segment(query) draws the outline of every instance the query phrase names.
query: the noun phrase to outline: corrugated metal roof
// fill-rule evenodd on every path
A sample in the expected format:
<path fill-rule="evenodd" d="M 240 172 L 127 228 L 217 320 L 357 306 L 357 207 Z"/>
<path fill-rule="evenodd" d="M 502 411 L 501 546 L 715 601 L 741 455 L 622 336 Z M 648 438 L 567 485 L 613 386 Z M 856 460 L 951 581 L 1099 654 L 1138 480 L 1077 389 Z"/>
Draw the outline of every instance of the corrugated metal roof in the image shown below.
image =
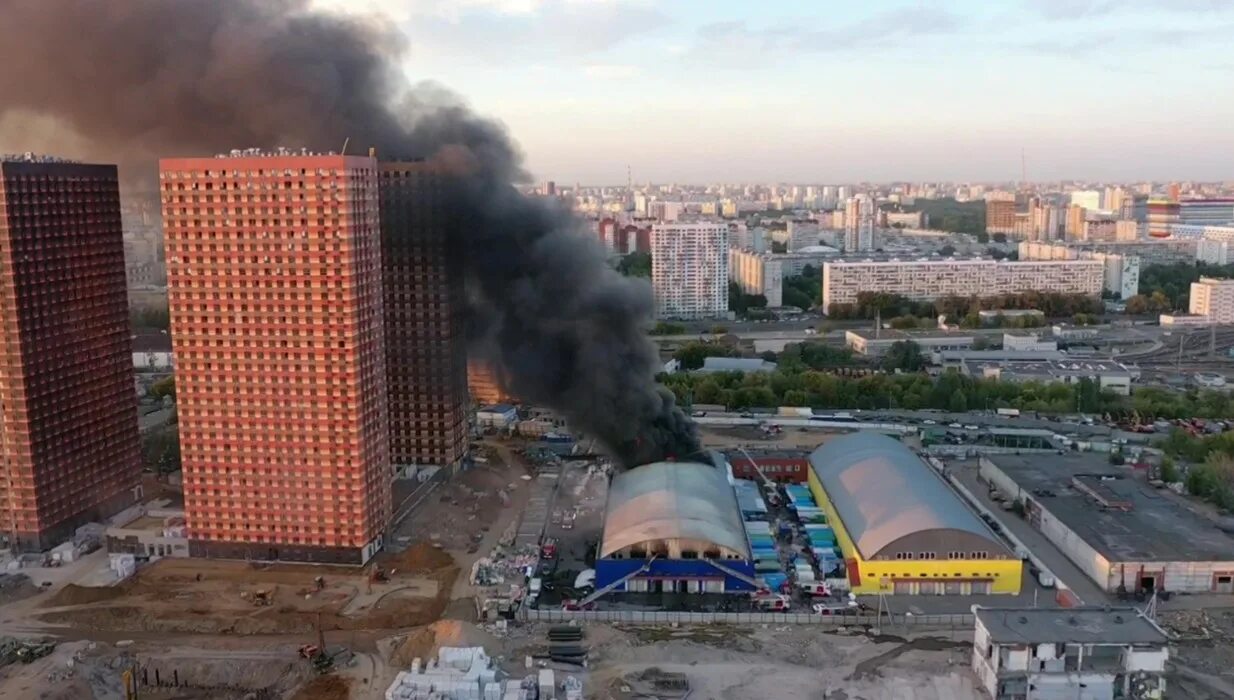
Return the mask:
<path fill-rule="evenodd" d="M 989 539 L 996 552 L 1004 550 L 992 533 L 928 465 L 897 440 L 877 433 L 859 432 L 829 442 L 816 449 L 810 456 L 811 465 L 849 534 L 863 558 L 872 559 L 886 546 L 907 535 L 930 530 L 956 530 L 968 532 Z"/>
<path fill-rule="evenodd" d="M 710 465 L 686 462 L 659 462 L 641 466 L 616 475 L 610 483 L 600 556 L 604 557 L 623 548 L 651 540 L 683 538 L 711 542 L 749 557 L 748 547 L 734 491 L 727 481 L 725 472 Z"/>

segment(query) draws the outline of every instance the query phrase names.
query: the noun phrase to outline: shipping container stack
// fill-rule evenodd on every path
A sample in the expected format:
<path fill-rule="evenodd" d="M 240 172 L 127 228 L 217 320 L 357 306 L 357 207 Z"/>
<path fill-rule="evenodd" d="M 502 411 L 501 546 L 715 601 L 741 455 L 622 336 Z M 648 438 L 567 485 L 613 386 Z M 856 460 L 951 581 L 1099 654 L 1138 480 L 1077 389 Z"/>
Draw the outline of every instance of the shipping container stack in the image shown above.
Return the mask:
<path fill-rule="evenodd" d="M 830 528 L 825 514 L 818 505 L 808 487 L 801 485 L 786 485 L 786 490 L 789 502 L 789 509 L 796 517 L 796 537 L 809 561 L 799 561 L 794 564 L 797 585 L 801 585 L 821 580 L 834 570 L 840 566 L 842 559 L 834 531 Z"/>
<path fill-rule="evenodd" d="M 749 481 L 739 480 L 734 485 L 741 510 L 746 534 L 755 568 L 755 575 L 768 589 L 779 592 L 787 579 L 777 545 L 775 533 L 769 520 L 768 508 L 757 484 Z"/>

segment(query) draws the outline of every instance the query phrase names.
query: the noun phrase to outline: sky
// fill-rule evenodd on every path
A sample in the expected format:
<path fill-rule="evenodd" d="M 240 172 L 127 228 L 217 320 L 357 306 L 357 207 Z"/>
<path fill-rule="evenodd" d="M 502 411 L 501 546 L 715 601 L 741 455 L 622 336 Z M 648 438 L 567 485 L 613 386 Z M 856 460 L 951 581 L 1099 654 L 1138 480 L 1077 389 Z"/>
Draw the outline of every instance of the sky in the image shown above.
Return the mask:
<path fill-rule="evenodd" d="M 537 179 L 597 185 L 625 183 L 628 165 L 636 182 L 708 182 L 1011 181 L 1021 177 L 1021 153 L 1029 180 L 1234 180 L 1234 0 L 775 0 L 311 0 L 327 10 L 362 13 L 401 28 L 411 44 L 401 63 L 410 80 L 441 82 L 477 111 L 505 123 Z"/>

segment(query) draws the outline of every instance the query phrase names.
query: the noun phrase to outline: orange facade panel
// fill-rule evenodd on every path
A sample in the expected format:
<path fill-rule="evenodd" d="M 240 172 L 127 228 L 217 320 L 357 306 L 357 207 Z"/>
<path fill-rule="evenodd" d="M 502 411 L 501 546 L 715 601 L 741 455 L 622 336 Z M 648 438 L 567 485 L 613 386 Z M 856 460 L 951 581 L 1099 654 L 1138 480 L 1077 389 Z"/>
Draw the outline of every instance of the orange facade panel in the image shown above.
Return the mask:
<path fill-rule="evenodd" d="M 390 511 L 388 414 L 386 409 L 381 256 L 376 162 L 371 158 L 327 155 L 167 159 L 159 163 L 162 196 L 186 506 L 192 554 L 205 556 L 363 563 L 381 546 Z"/>

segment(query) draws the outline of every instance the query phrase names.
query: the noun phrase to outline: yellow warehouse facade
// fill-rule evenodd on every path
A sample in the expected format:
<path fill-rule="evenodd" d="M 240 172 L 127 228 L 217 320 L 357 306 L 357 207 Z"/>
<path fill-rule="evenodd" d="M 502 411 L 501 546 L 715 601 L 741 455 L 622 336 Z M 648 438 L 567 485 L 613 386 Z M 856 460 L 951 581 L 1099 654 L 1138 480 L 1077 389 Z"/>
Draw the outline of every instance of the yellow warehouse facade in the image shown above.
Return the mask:
<path fill-rule="evenodd" d="M 1022 585 L 1023 563 L 928 465 L 896 439 L 873 433 L 855 433 L 827 443 L 811 453 L 808 486 L 835 533 L 852 591 L 857 594 L 909 594 L 916 595 L 1019 594 Z"/>

